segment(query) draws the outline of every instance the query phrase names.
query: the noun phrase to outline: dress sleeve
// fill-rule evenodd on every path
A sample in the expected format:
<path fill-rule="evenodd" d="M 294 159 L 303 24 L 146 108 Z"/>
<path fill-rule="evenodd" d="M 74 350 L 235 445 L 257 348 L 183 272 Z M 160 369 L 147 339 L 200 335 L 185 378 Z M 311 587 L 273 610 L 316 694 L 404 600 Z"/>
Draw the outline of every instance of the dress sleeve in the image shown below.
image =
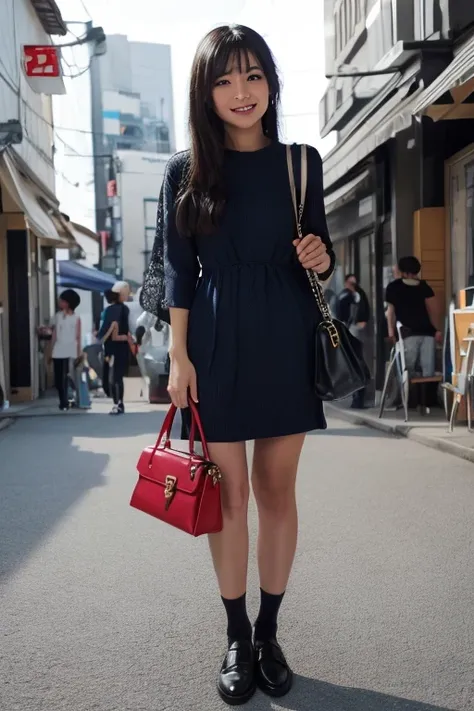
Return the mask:
<path fill-rule="evenodd" d="M 326 281 L 333 273 L 335 266 L 335 256 L 327 225 L 324 202 L 322 160 L 319 153 L 314 147 L 307 146 L 308 164 L 308 188 L 306 205 L 307 212 L 305 222 L 308 229 L 308 233 L 312 233 L 320 237 L 325 244 L 331 260 L 330 266 L 326 272 L 318 274 L 321 280 Z"/>
<path fill-rule="evenodd" d="M 163 223 L 164 277 L 165 286 L 163 302 L 165 306 L 177 308 L 190 309 L 193 301 L 199 272 L 199 266 L 195 242 L 192 237 L 185 237 L 179 234 L 176 225 L 176 203 L 182 171 L 173 157 L 168 164 L 162 187 L 163 207 L 162 219 Z"/>

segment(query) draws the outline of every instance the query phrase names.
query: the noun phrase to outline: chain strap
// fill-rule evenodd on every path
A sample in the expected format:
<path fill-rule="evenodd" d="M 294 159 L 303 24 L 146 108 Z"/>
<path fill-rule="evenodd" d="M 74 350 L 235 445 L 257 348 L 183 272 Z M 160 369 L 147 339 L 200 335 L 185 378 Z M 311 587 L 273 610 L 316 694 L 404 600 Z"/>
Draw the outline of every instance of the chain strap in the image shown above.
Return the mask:
<path fill-rule="evenodd" d="M 307 146 L 303 144 L 301 147 L 301 179 L 300 202 L 298 207 L 292 155 L 290 145 L 286 146 L 289 178 L 293 204 L 295 215 L 298 238 L 303 240 L 302 221 L 306 195 L 307 179 Z M 339 334 L 334 322 L 328 305 L 326 300 L 321 282 L 317 273 L 312 270 L 305 270 L 315 299 L 323 319 L 322 325 L 328 331 L 333 347 L 338 347 L 340 343 Z"/>

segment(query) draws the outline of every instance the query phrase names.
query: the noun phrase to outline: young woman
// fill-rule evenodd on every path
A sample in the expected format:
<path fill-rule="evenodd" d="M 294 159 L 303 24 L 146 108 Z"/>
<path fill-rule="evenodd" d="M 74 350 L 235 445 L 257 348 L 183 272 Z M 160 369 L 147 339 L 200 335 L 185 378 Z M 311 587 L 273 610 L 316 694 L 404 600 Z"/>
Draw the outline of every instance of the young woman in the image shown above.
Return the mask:
<path fill-rule="evenodd" d="M 81 319 L 75 312 L 80 303 L 80 297 L 74 290 L 68 289 L 61 293 L 58 301 L 59 311 L 56 315 L 52 343 L 52 356 L 54 367 L 54 379 L 59 398 L 59 410 L 64 411 L 69 410 L 67 379 L 71 365 L 71 360 L 79 357 L 82 351 L 81 336 Z"/>
<path fill-rule="evenodd" d="M 235 706 L 250 699 L 257 685 L 267 694 L 280 697 L 290 690 L 293 674 L 277 641 L 277 616 L 286 589 L 295 552 L 297 535 L 295 479 L 306 432 L 326 426 L 321 402 L 315 396 L 313 387 L 315 327 L 320 317 L 304 269 L 314 269 L 324 281 L 334 270 L 334 258 L 324 213 L 321 158 L 314 148 L 308 148 L 308 195 L 304 218 L 305 238 L 297 241 L 284 145 L 278 141 L 278 110 L 280 90 L 274 59 L 263 38 L 244 26 L 225 26 L 211 31 L 201 42 L 194 61 L 190 89 L 191 150 L 175 155 L 168 164 L 162 190 L 163 208 L 159 213 L 157 239 L 142 302 L 170 309 L 172 338 L 169 390 L 174 405 L 186 409 L 189 395 L 198 403 L 212 459 L 222 470 L 223 531 L 210 537 L 210 546 L 221 596 L 228 617 L 228 648 L 218 679 L 218 690 L 224 701 Z M 245 442 L 255 440 L 251 479 L 259 516 L 258 560 L 262 601 L 253 632 L 246 608 L 246 595 L 249 543 L 247 522 L 249 476 Z M 158 276 L 162 251 L 165 284 L 162 296 Z"/>

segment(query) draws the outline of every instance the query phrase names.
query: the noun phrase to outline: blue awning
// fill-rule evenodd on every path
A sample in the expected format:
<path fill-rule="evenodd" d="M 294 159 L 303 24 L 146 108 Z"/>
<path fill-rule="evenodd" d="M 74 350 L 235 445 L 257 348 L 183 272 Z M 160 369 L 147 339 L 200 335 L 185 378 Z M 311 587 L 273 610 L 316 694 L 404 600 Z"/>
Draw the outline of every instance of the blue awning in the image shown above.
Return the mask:
<path fill-rule="evenodd" d="M 57 260 L 57 267 L 58 274 L 57 279 L 57 284 L 62 287 L 77 288 L 86 290 L 103 292 L 111 288 L 117 279 L 113 276 L 97 269 L 88 267 L 71 260 Z"/>

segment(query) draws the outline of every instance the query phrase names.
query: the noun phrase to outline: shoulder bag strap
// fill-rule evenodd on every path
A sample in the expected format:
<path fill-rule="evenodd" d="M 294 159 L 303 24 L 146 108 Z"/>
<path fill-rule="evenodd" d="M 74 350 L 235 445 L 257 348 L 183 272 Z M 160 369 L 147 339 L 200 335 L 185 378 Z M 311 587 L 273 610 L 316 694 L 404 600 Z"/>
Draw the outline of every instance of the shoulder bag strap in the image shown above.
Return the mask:
<path fill-rule="evenodd" d="M 308 173 L 307 162 L 307 147 L 304 143 L 301 147 L 301 180 L 300 201 L 298 206 L 297 194 L 291 146 L 287 144 L 286 149 L 289 179 L 298 237 L 303 239 L 302 226 L 302 219 L 306 197 Z M 313 294 L 324 321 L 328 328 L 333 346 L 337 347 L 339 344 L 339 338 L 338 333 L 333 321 L 324 293 L 321 282 L 316 272 L 312 270 L 306 270 Z"/>
<path fill-rule="evenodd" d="M 303 144 L 301 147 L 301 176 L 300 199 L 299 206 L 298 203 L 294 172 L 292 151 L 290 145 L 286 146 L 287 161 L 289 178 L 296 223 L 298 237 L 302 240 L 302 219 L 306 197 L 307 185 L 307 146 Z"/>

